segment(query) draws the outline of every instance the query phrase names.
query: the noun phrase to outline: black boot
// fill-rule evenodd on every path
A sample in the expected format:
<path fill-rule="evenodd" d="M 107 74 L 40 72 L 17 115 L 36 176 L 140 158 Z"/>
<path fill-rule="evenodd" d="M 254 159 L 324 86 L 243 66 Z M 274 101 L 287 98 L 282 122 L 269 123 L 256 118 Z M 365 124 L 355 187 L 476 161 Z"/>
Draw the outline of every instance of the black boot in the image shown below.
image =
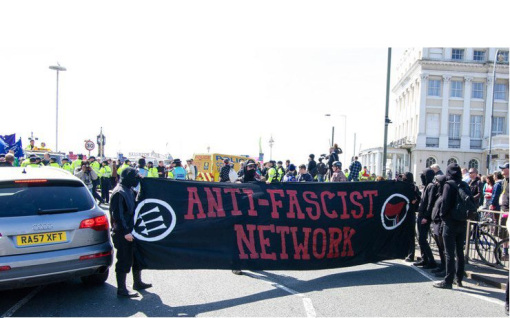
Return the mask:
<path fill-rule="evenodd" d="M 133 287 L 135 290 L 143 290 L 152 287 L 152 284 L 147 284 L 142 282 L 141 277 L 141 271 L 142 270 L 138 271 L 133 270 L 133 278 L 134 282 Z"/>
<path fill-rule="evenodd" d="M 120 297 L 125 297 L 130 298 L 139 297 L 139 293 L 133 292 L 127 289 L 126 284 L 126 278 L 127 274 L 125 273 L 116 273 L 117 285 L 118 286 L 117 291 L 117 296 Z"/>

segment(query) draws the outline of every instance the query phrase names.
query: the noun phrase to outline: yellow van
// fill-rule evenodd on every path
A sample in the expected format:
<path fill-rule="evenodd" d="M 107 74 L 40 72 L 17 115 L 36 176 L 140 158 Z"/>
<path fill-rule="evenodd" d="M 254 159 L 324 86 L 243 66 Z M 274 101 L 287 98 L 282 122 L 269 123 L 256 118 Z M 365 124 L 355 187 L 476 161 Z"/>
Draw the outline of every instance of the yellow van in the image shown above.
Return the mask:
<path fill-rule="evenodd" d="M 250 158 L 246 156 L 241 156 L 222 154 L 212 153 L 214 154 L 196 154 L 193 156 L 194 164 L 197 168 L 198 173 L 197 180 L 208 181 L 212 181 L 219 182 L 219 174 L 224 164 L 224 159 L 229 159 L 231 164 L 234 163 L 234 169 L 236 172 L 241 169 L 240 164 L 241 161 L 246 161 Z"/>

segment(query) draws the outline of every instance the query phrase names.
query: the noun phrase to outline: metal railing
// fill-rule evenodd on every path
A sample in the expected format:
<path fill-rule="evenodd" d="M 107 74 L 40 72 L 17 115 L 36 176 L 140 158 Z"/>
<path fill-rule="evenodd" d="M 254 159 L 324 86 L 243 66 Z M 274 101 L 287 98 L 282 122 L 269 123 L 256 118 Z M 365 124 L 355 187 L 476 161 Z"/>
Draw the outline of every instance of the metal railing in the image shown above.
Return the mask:
<path fill-rule="evenodd" d="M 502 215 L 507 212 L 478 209 L 478 215 L 479 217 L 477 221 L 467 220 L 467 228 L 465 244 L 465 257 L 466 263 L 471 261 L 478 262 L 491 266 L 500 268 L 509 269 L 508 249 L 508 231 L 506 226 L 502 224 Z"/>

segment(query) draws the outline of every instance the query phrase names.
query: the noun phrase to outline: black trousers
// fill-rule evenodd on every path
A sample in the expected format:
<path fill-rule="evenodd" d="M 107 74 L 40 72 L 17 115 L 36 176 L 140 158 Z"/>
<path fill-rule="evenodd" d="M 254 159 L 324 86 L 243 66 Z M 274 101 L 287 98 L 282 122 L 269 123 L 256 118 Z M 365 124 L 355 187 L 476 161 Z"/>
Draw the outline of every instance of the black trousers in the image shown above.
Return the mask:
<path fill-rule="evenodd" d="M 413 218 L 413 235 L 411 239 L 410 237 L 410 241 L 409 243 L 410 249 L 409 249 L 407 258 L 414 260 L 415 256 L 415 237 L 416 231 L 415 220 L 414 220 L 416 216 L 415 212 L 412 212 L 410 215 L 411 218 Z"/>
<path fill-rule="evenodd" d="M 118 273 L 129 273 L 132 267 L 134 271 L 140 271 L 141 268 L 134 254 L 135 246 L 134 242 L 130 242 L 125 239 L 123 235 L 119 234 L 113 233 L 112 238 L 113 243 L 116 249 L 116 258 L 117 260 L 115 270 Z"/>
<path fill-rule="evenodd" d="M 435 262 L 432 251 L 428 242 L 428 238 L 430 226 L 430 222 L 423 224 L 420 222 L 424 219 L 422 217 L 418 217 L 417 219 L 418 235 L 418 242 L 420 247 L 421 255 L 422 253 L 422 258 L 425 263 L 435 263 Z"/>
<path fill-rule="evenodd" d="M 97 187 L 100 183 L 99 177 L 98 179 L 94 180 L 92 180 L 92 191 L 93 197 L 99 201 L 102 201 L 102 199 L 97 192 Z"/>
<path fill-rule="evenodd" d="M 106 177 L 101 177 L 101 198 L 107 203 L 109 203 L 109 199 L 110 195 L 109 193 L 111 186 L 111 182 L 110 178 Z"/>
<path fill-rule="evenodd" d="M 452 284 L 455 277 L 460 281 L 462 281 L 464 270 L 464 253 L 463 249 L 467 226 L 466 222 L 462 222 L 450 220 L 444 220 L 443 237 L 445 249 L 446 267 L 446 272 L 445 283 Z"/>
<path fill-rule="evenodd" d="M 442 235 L 443 232 L 442 223 L 440 220 L 439 222 L 435 222 L 432 224 L 433 232 L 433 237 L 435 241 L 439 251 L 439 254 L 441 262 L 440 268 L 446 268 L 445 253 L 444 243 Z"/>

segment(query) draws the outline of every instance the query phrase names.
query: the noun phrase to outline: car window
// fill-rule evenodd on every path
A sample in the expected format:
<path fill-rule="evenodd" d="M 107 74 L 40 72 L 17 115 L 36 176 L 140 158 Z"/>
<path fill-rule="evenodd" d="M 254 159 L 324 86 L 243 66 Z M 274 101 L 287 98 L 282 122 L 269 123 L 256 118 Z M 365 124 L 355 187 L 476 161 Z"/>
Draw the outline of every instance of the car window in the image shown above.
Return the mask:
<path fill-rule="evenodd" d="M 65 181 L 25 182 L 18 183 L 11 182 L 7 183 L 0 183 L 0 217 L 6 217 L 25 216 L 49 213 L 70 213 L 80 211 L 89 210 L 94 207 L 94 203 L 87 189 L 80 182 L 72 181 Z"/>

